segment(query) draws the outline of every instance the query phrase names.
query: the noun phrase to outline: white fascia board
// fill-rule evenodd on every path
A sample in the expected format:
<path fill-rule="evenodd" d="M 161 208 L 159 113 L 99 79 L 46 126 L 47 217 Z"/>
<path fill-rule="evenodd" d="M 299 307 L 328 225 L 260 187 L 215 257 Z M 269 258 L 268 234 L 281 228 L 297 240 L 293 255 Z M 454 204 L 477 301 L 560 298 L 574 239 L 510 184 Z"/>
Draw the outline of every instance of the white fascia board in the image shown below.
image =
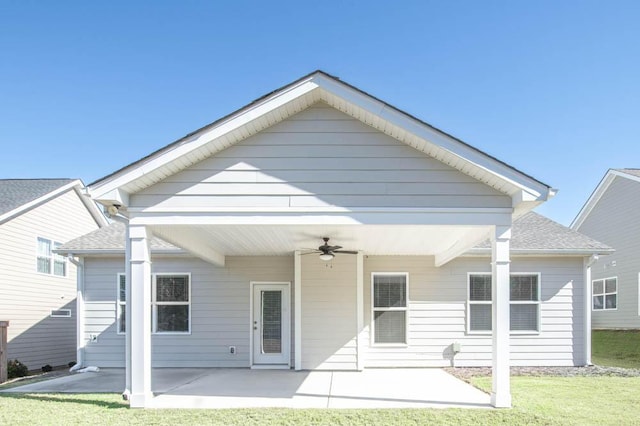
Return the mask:
<path fill-rule="evenodd" d="M 95 256 L 106 256 L 125 255 L 125 248 L 120 249 L 61 249 L 52 250 L 54 253 L 67 255 L 92 257 Z M 185 250 L 181 249 L 151 249 L 152 255 L 178 256 L 186 255 L 190 254 Z"/>
<path fill-rule="evenodd" d="M 130 223 L 140 225 L 174 225 L 178 222 L 182 225 L 349 225 L 372 224 L 429 225 L 458 225 L 463 226 L 504 225 L 509 226 L 511 222 L 512 208 L 497 208 L 495 209 L 471 209 L 455 211 L 457 209 L 426 209 L 414 211 L 391 210 L 387 211 L 365 210 L 342 212 L 276 212 L 271 213 L 264 211 L 242 212 L 238 211 L 218 212 L 213 211 L 193 212 L 139 213 L 131 216 Z"/>
<path fill-rule="evenodd" d="M 315 79 L 322 89 L 359 107 L 370 113 L 378 116 L 382 119 L 415 135 L 429 143 L 438 147 L 453 156 L 462 160 L 470 165 L 470 167 L 481 169 L 527 192 L 540 200 L 545 201 L 552 196 L 552 189 L 479 151 L 444 134 L 373 98 L 357 91 L 340 82 L 318 74 Z"/>
<path fill-rule="evenodd" d="M 570 225 L 570 229 L 578 230 L 580 227 L 590 214 L 601 198 L 615 179 L 617 177 L 626 178 L 640 183 L 640 177 L 634 176 L 617 170 L 609 169 L 598 185 L 596 187 L 575 218 Z"/>
<path fill-rule="evenodd" d="M 566 256 L 579 257 L 590 256 L 594 254 L 608 255 L 614 253 L 615 249 L 511 249 L 510 251 L 511 255 L 518 256 L 532 256 L 549 257 Z M 485 256 L 491 256 L 491 248 L 472 248 L 460 257 Z"/>
<path fill-rule="evenodd" d="M 36 199 L 24 204 L 20 206 L 15 209 L 0 215 L 0 224 L 12 218 L 17 216 L 30 209 L 55 197 L 75 187 L 80 188 L 84 187 L 80 180 L 75 180 L 50 192 Z"/>
<path fill-rule="evenodd" d="M 290 102 L 307 94 L 318 88 L 317 84 L 312 81 L 313 76 L 295 85 L 275 94 L 253 106 L 248 107 L 211 128 L 206 129 L 189 137 L 164 151 L 158 153 L 154 157 L 150 158 L 143 163 L 124 170 L 120 173 L 102 182 L 89 187 L 90 194 L 95 198 L 104 198 L 104 195 L 149 173 L 235 130 L 260 117 L 285 105 Z"/>

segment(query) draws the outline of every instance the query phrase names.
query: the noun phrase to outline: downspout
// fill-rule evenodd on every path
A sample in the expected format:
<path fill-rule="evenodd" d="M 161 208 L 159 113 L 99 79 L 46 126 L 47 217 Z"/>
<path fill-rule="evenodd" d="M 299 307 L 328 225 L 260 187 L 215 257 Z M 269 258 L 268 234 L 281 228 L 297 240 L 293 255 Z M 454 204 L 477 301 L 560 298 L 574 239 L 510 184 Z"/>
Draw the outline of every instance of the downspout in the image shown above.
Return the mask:
<path fill-rule="evenodd" d="M 591 361 L 591 348 L 592 344 L 591 319 L 592 309 L 591 311 L 592 297 L 591 274 L 591 266 L 597 261 L 599 257 L 596 253 L 587 258 L 584 258 L 584 325 L 583 323 L 584 331 L 584 352 L 585 366 L 589 366 L 593 365 Z"/>
<path fill-rule="evenodd" d="M 108 217 L 125 225 L 125 289 L 126 297 L 125 324 L 126 328 L 125 333 L 125 388 L 122 395 L 123 399 L 128 400 L 131 393 L 131 383 L 132 379 L 131 362 L 131 335 L 130 331 L 131 323 L 131 264 L 130 260 L 131 256 L 131 241 L 129 237 L 129 219 L 119 214 L 116 208 L 116 213 L 112 214 L 108 211 Z"/>
<path fill-rule="evenodd" d="M 67 258 L 71 263 L 75 265 L 77 269 L 76 273 L 77 283 L 76 310 L 77 319 L 76 324 L 76 349 L 77 353 L 76 358 L 76 365 L 71 367 L 71 371 L 78 370 L 84 366 L 84 356 L 86 339 L 84 338 L 85 332 L 84 303 L 84 281 L 85 275 L 84 258 L 80 257 L 77 260 L 72 254 L 68 254 Z"/>

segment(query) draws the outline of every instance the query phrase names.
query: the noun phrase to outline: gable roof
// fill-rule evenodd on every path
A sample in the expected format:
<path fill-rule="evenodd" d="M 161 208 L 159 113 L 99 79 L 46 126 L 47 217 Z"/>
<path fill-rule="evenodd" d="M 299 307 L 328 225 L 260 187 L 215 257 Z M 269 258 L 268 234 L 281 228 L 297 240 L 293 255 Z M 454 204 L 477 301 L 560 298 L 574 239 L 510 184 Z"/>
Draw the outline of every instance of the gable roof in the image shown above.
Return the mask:
<path fill-rule="evenodd" d="M 512 230 L 511 249 L 512 254 L 549 254 L 586 255 L 596 253 L 604 254 L 613 252 L 612 248 L 591 238 L 577 232 L 534 212 L 529 212 L 514 221 Z M 119 222 L 115 222 L 107 227 L 97 230 L 68 242 L 60 247 L 59 251 L 78 255 L 85 254 L 123 254 L 125 249 L 125 226 Z M 151 250 L 156 254 L 167 253 L 187 253 L 181 249 L 155 236 L 150 241 Z M 469 254 L 487 254 L 490 250 L 490 242 L 487 240 L 470 250 Z"/>
<path fill-rule="evenodd" d="M 101 227 L 106 224 L 104 217 L 98 209 L 94 202 L 81 195 L 80 190 L 84 185 L 80 180 L 76 179 L 60 178 L 62 179 L 0 179 L 0 223 L 16 216 L 50 199 L 71 189 L 75 189 L 79 196 L 98 224 Z"/>
<path fill-rule="evenodd" d="M 318 102 L 323 102 L 404 143 L 512 197 L 519 202 L 541 203 L 555 195 L 555 190 L 540 181 L 383 101 L 322 71 L 315 71 L 254 101 L 242 108 L 208 125 L 203 127 L 127 166 L 90 184 L 89 191 L 94 198 L 105 204 L 126 204 L 128 195 L 148 187 L 188 167 L 297 113 Z"/>
<path fill-rule="evenodd" d="M 632 168 L 623 168 L 619 169 L 609 169 L 596 187 L 575 218 L 572 222 L 570 226 L 573 229 L 578 229 L 587 218 L 602 196 L 617 177 L 623 178 L 638 182 L 640 183 L 640 169 Z"/>

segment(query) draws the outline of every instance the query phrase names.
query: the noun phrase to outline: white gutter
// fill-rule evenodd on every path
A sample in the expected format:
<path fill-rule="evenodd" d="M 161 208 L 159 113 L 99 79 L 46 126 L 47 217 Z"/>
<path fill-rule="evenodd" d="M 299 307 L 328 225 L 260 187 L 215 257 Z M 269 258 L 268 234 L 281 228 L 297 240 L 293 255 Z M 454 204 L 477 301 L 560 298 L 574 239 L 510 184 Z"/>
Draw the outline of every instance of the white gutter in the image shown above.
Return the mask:
<path fill-rule="evenodd" d="M 76 353 L 76 365 L 72 368 L 76 370 L 84 366 L 84 356 L 86 339 L 84 338 L 85 332 L 84 303 L 84 280 L 85 276 L 84 259 L 81 257 L 77 259 L 71 253 L 67 257 L 69 261 L 75 265 L 77 269 L 76 274 L 77 285 L 76 308 L 76 313 L 77 317 L 76 324 Z"/>

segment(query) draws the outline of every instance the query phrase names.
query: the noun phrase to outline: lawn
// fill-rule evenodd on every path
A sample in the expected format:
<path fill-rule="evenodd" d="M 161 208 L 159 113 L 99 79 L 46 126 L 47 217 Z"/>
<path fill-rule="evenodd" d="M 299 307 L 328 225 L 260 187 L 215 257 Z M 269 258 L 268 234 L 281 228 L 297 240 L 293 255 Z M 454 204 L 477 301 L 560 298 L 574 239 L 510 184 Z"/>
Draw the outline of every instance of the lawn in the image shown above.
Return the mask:
<path fill-rule="evenodd" d="M 597 365 L 630 368 L 640 368 L 640 330 L 594 330 L 592 333 L 592 362 Z"/>
<path fill-rule="evenodd" d="M 298 424 L 348 425 L 355 424 L 489 424 L 532 425 L 637 424 L 640 417 L 640 405 L 637 400 L 640 393 L 640 378 L 602 377 L 512 377 L 514 408 L 509 410 L 457 409 L 349 410 L 240 409 L 220 410 L 129 410 L 118 394 L 0 394 L 0 424 L 14 425 L 73 424 L 129 425 L 144 424 L 162 425 L 211 424 L 239 425 Z M 490 387 L 490 378 L 482 377 L 474 379 L 474 384 L 486 390 Z"/>

